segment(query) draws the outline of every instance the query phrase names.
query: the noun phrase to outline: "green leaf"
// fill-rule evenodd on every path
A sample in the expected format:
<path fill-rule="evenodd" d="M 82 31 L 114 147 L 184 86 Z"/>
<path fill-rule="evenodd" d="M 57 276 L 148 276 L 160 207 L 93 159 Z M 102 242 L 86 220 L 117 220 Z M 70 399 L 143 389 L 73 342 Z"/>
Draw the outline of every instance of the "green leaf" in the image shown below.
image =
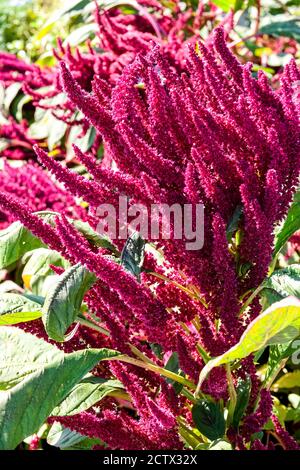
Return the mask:
<path fill-rule="evenodd" d="M 77 414 L 88 409 L 100 401 L 106 396 L 124 389 L 122 383 L 117 380 L 113 380 L 103 379 L 90 374 L 84 378 L 77 384 L 73 388 L 64 400 L 57 406 L 56 406 L 52 412 L 53 416 L 68 416 Z"/>
<path fill-rule="evenodd" d="M 264 381 L 264 385 L 262 386 L 269 388 L 278 374 L 282 368 L 285 360 L 294 353 L 298 346 L 294 346 L 294 341 L 289 342 L 291 343 L 279 344 L 270 346 L 269 351 L 269 356 Z"/>
<path fill-rule="evenodd" d="M 5 95 L 3 104 L 3 108 L 9 115 L 9 109 L 13 101 L 16 97 L 20 90 L 22 86 L 23 85 L 19 82 L 14 82 L 5 89 Z"/>
<path fill-rule="evenodd" d="M 142 238 L 138 232 L 134 232 L 127 240 L 122 251 L 121 258 L 121 265 L 128 271 L 132 274 L 140 281 L 140 276 L 141 270 L 144 260 L 145 246 L 145 242 Z"/>
<path fill-rule="evenodd" d="M 275 242 L 273 254 L 274 258 L 277 255 L 285 244 L 294 233 L 300 229 L 300 192 L 297 192 L 294 197 L 294 200 L 289 210 L 286 218 L 279 228 L 276 230 L 275 237 Z"/>
<path fill-rule="evenodd" d="M 269 300 L 276 296 L 277 299 L 282 299 L 287 297 L 292 296 L 296 297 L 300 299 L 300 265 L 294 264 L 283 269 L 277 270 L 267 279 L 264 283 L 265 288 L 274 291 L 266 298 Z"/>
<path fill-rule="evenodd" d="M 92 125 L 88 130 L 83 137 L 79 138 L 76 139 L 76 145 L 80 148 L 82 152 L 87 152 L 92 146 L 95 140 L 96 134 L 96 130 Z M 80 126 L 79 129 L 79 134 L 82 134 L 82 130 Z"/>
<path fill-rule="evenodd" d="M 19 259 L 28 251 L 44 246 L 42 242 L 37 238 L 32 235 L 20 222 L 15 222 L 5 229 L 0 231 L 0 269 L 4 269 L 15 262 Z"/>
<path fill-rule="evenodd" d="M 230 242 L 234 233 L 238 230 L 240 221 L 243 213 L 243 209 L 241 205 L 238 205 L 235 210 L 227 226 L 226 231 L 226 237 L 228 242 Z"/>
<path fill-rule="evenodd" d="M 117 254 L 118 254 L 116 247 L 113 244 L 108 237 L 101 235 L 101 236 L 86 222 L 84 222 L 80 220 L 70 220 L 70 221 L 79 232 L 83 234 L 86 239 L 95 245 L 95 246 L 107 249 Z"/>
<path fill-rule="evenodd" d="M 283 375 L 273 384 L 272 389 L 275 393 L 282 389 L 288 389 L 298 387 L 300 387 L 300 370 L 296 370 L 292 372 L 289 372 Z"/>
<path fill-rule="evenodd" d="M 199 379 L 198 390 L 201 385 L 210 371 L 215 367 L 235 361 L 246 357 L 252 353 L 259 350 L 266 345 L 279 344 L 289 342 L 300 334 L 300 301 L 292 297 L 283 300 L 274 304 L 265 311 L 253 321 L 250 324 L 244 332 L 239 342 L 225 353 L 209 361 L 202 370 Z"/>
<path fill-rule="evenodd" d="M 232 425 L 236 428 L 238 428 L 241 419 L 248 405 L 250 395 L 251 387 L 251 381 L 249 377 L 248 377 L 244 380 L 239 382 L 236 388 L 237 399 L 232 421 Z"/>
<path fill-rule="evenodd" d="M 193 420 L 196 426 L 201 433 L 208 438 L 213 441 L 223 437 L 225 433 L 225 420 L 223 415 L 218 404 L 204 400 L 201 400 L 193 406 L 192 413 Z"/>
<path fill-rule="evenodd" d="M 211 2 L 217 6 L 217 7 L 221 8 L 224 12 L 228 12 L 232 9 L 234 9 L 236 4 L 236 0 L 214 0 Z"/>
<path fill-rule="evenodd" d="M 18 102 L 16 108 L 16 114 L 15 116 L 18 121 L 21 121 L 23 118 L 23 107 L 27 104 L 32 101 L 32 97 L 31 97 L 28 95 L 23 95 L 23 96 Z"/>
<path fill-rule="evenodd" d="M 300 27 L 298 23 L 299 19 L 294 20 L 280 21 L 270 23 L 265 25 L 260 28 L 259 33 L 262 34 L 266 34 L 271 35 L 277 37 L 287 37 L 295 39 L 296 41 L 300 41 Z"/>
<path fill-rule="evenodd" d="M 42 318 L 47 333 L 50 338 L 56 341 L 63 342 L 65 339 L 65 334 L 70 325 L 75 321 L 80 311 L 81 304 L 85 293 L 95 281 L 96 277 L 79 264 L 77 264 L 64 272 L 51 287 L 46 297 L 42 312 L 43 314 Z"/>
<path fill-rule="evenodd" d="M 55 422 L 51 427 L 48 433 L 47 438 L 47 442 L 49 445 L 63 449 L 71 447 L 79 443 L 84 440 L 85 440 L 85 436 L 70 429 L 57 422 Z"/>
<path fill-rule="evenodd" d="M 0 325 L 11 325 L 33 320 L 41 317 L 41 305 L 38 303 L 32 301 L 22 295 L 11 293 L 3 293 L 0 297 Z"/>
<path fill-rule="evenodd" d="M 72 31 L 67 37 L 64 42 L 65 45 L 68 44 L 71 46 L 77 46 L 81 44 L 86 41 L 86 40 L 95 36 L 95 34 L 98 30 L 98 25 L 95 23 L 89 23 L 91 24 L 86 24 Z"/>
<path fill-rule="evenodd" d="M 37 432 L 40 427 L 51 413 L 55 406 L 63 400 L 72 389 L 99 361 L 108 359 L 120 355 L 115 351 L 104 349 L 92 349 L 80 350 L 73 353 L 67 354 L 47 342 L 17 328 L 4 326 L 0 328 L 0 389 L 0 450 L 13 449 L 26 437 Z"/>
<path fill-rule="evenodd" d="M 37 249 L 26 253 L 22 260 L 23 263 L 26 263 L 22 272 L 22 278 L 26 289 L 30 289 L 34 294 L 38 294 L 45 296 L 49 288 L 49 282 L 53 282 L 54 274 L 49 264 L 61 267 L 65 269 L 69 267 L 70 263 L 65 260 L 58 252 L 45 248 L 39 248 Z"/>
<path fill-rule="evenodd" d="M 179 364 L 178 353 L 174 352 L 169 358 L 164 368 L 168 370 L 177 374 L 182 375 L 182 371 L 179 370 Z M 183 388 L 183 384 L 178 383 L 173 380 L 169 379 L 166 379 L 167 382 L 172 384 L 174 388 L 176 393 L 179 394 Z"/>
<path fill-rule="evenodd" d="M 61 18 L 74 12 L 82 10 L 91 0 L 69 0 L 66 6 L 56 11 L 39 31 L 36 37 L 38 41 L 40 40 L 51 31 L 51 30 Z"/>
<path fill-rule="evenodd" d="M 218 439 L 218 440 L 213 441 L 209 446 L 207 450 L 211 450 L 215 451 L 219 450 L 224 451 L 228 450 L 232 450 L 232 447 L 230 443 L 229 442 L 222 439 Z"/>

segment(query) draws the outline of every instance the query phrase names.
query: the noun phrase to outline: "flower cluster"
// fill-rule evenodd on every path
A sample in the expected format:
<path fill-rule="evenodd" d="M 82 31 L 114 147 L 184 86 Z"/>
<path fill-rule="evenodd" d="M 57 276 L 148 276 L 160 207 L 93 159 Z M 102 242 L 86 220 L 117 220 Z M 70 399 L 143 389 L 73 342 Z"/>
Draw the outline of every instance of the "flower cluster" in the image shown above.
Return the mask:
<path fill-rule="evenodd" d="M 34 212 L 48 210 L 64 214 L 72 218 L 85 220 L 87 217 L 86 211 L 78 204 L 72 196 L 61 188 L 35 163 L 28 163 L 16 168 L 12 166 L 8 163 L 4 161 L 4 166 L 2 171 L 0 171 L 0 180 L 1 190 L 9 194 L 13 194 L 16 199 L 22 202 L 26 202 L 28 209 Z M 14 216 L 8 211 L 0 212 L 0 229 L 4 228 L 14 221 Z"/>

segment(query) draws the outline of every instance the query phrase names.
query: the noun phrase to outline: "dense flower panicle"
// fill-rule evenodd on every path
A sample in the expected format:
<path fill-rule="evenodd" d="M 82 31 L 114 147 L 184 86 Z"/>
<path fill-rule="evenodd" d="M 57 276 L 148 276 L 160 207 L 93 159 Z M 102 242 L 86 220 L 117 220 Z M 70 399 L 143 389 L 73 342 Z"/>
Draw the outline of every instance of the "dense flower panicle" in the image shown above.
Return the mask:
<path fill-rule="evenodd" d="M 251 446 L 251 450 L 267 451 L 268 450 L 275 450 L 275 447 L 273 443 L 271 442 L 270 441 L 268 445 L 264 445 L 259 439 L 255 439 L 257 440 L 254 440 Z"/>
<path fill-rule="evenodd" d="M 16 220 L 18 220 L 26 227 L 37 237 L 41 239 L 50 248 L 59 252 L 66 256 L 67 254 L 62 242 L 59 236 L 53 227 L 48 223 L 42 220 L 42 218 L 32 212 L 24 203 L 17 200 L 8 193 L 0 192 L 0 205 L 3 211 L 9 213 Z"/>
<path fill-rule="evenodd" d="M 296 441 L 283 427 L 280 423 L 280 422 L 277 416 L 273 414 L 272 417 L 272 421 L 274 425 L 275 432 L 279 440 L 279 441 L 285 450 L 300 450 L 300 446 L 299 445 Z"/>
<path fill-rule="evenodd" d="M 273 404 L 273 400 L 271 395 L 269 391 L 263 388 L 261 391 L 259 404 L 255 412 L 247 416 L 244 421 L 241 434 L 249 441 L 250 436 L 255 433 L 260 431 L 261 429 L 271 416 L 272 412 Z"/>
<path fill-rule="evenodd" d="M 141 321 L 147 335 L 154 342 L 159 340 L 166 345 L 170 342 L 173 328 L 172 319 L 168 320 L 167 313 L 163 305 L 158 300 L 154 299 L 150 291 L 141 285 L 128 273 L 120 266 L 102 255 L 93 253 L 83 238 L 67 221 L 64 217 L 57 220 L 57 228 L 62 239 L 70 255 L 85 266 L 91 271 L 108 286 L 115 291 L 124 302 L 134 313 Z M 161 324 L 167 324 L 171 330 L 167 333 L 161 330 Z"/>
<path fill-rule="evenodd" d="M 20 202 L 26 202 L 28 209 L 34 212 L 48 210 L 64 214 L 70 217 L 86 220 L 87 215 L 85 209 L 77 205 L 73 197 L 55 184 L 41 167 L 33 163 L 28 163 L 20 167 L 15 168 L 5 162 L 3 170 L 0 171 L 0 182 L 1 190 L 14 195 Z M 9 211 L 6 213 L 1 213 L 0 220 L 0 227 L 4 228 L 16 219 Z"/>

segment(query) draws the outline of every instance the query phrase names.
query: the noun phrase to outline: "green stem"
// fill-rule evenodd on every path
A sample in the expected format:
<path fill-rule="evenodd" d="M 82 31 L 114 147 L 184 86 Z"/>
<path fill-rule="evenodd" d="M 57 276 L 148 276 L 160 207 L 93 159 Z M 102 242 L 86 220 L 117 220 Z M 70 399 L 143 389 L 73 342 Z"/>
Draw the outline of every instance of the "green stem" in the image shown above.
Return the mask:
<path fill-rule="evenodd" d="M 76 319 L 81 325 L 86 326 L 107 336 L 110 336 L 110 332 L 106 329 L 100 326 L 84 317 L 83 317 L 80 313 Z"/>
<path fill-rule="evenodd" d="M 270 376 L 264 380 L 262 387 L 263 388 L 265 388 L 269 390 L 274 382 L 277 376 L 281 370 L 285 365 L 289 358 L 287 357 L 280 361 L 274 369 Z"/>
<path fill-rule="evenodd" d="M 251 294 L 242 307 L 239 313 L 239 316 L 241 316 L 248 307 L 259 293 L 260 293 L 262 289 L 263 291 L 264 285 L 263 283 L 259 285 L 252 294 Z"/>
<path fill-rule="evenodd" d="M 129 346 L 132 352 L 140 359 L 144 362 L 156 366 L 156 364 L 144 354 L 136 347 L 135 346 L 130 344 L 131 343 L 127 343 Z"/>
<path fill-rule="evenodd" d="M 117 360 L 137 366 L 156 373 L 189 387 L 190 389 L 195 390 L 197 386 L 192 382 L 185 378 L 172 372 L 151 363 L 146 363 L 140 360 L 124 355 L 120 355 L 115 357 L 113 357 L 106 360 Z"/>
<path fill-rule="evenodd" d="M 181 391 L 182 395 L 183 395 L 190 401 L 194 404 L 198 403 L 197 402 L 197 400 L 194 396 L 188 389 L 184 388 Z"/>
<path fill-rule="evenodd" d="M 228 426 L 229 427 L 232 422 L 236 405 L 237 401 L 237 397 L 235 389 L 233 382 L 232 377 L 230 366 L 231 365 L 227 364 L 225 366 L 226 370 L 226 374 L 227 378 L 229 395 L 230 399 L 228 410 L 227 422 Z"/>
<path fill-rule="evenodd" d="M 196 348 L 199 354 L 203 360 L 205 364 L 207 364 L 211 358 L 210 357 L 201 345 L 198 343 L 196 346 Z"/>

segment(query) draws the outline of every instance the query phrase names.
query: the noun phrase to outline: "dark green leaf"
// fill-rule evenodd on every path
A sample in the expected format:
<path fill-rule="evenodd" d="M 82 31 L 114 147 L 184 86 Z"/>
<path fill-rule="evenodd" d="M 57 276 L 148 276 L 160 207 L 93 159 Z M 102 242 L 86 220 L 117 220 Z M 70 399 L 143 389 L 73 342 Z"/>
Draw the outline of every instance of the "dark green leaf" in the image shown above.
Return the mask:
<path fill-rule="evenodd" d="M 101 235 L 101 236 L 86 222 L 85 222 L 78 220 L 72 220 L 74 221 L 70 221 L 78 231 L 83 234 L 85 238 L 96 246 L 99 247 L 107 249 L 115 253 L 115 254 L 119 254 L 119 253 L 116 248 L 110 240 L 106 237 Z"/>
<path fill-rule="evenodd" d="M 244 380 L 239 382 L 236 388 L 237 398 L 237 400 L 234 412 L 232 421 L 232 425 L 236 428 L 238 428 L 241 419 L 247 407 L 249 401 L 251 386 L 251 381 L 249 377 L 248 377 Z"/>
<path fill-rule="evenodd" d="M 85 293 L 95 281 L 96 277 L 79 264 L 78 264 L 65 271 L 62 275 L 58 277 L 49 290 L 46 296 L 42 312 L 43 314 L 43 322 L 47 333 L 50 338 L 60 342 L 65 340 L 65 333 L 70 326 L 76 319 L 80 311 L 81 304 Z"/>
<path fill-rule="evenodd" d="M 218 404 L 204 400 L 200 400 L 198 403 L 193 406 L 192 413 L 193 420 L 196 426 L 201 433 L 208 438 L 213 441 L 223 437 L 225 433 L 225 420 L 223 415 Z"/>
<path fill-rule="evenodd" d="M 121 263 L 124 268 L 132 274 L 139 280 L 142 266 L 144 261 L 145 242 L 142 238 L 138 232 L 134 232 L 127 240 L 124 246 L 121 256 Z"/>
<path fill-rule="evenodd" d="M 174 352 L 170 357 L 167 362 L 164 368 L 168 370 L 177 374 L 181 375 L 182 373 L 179 369 L 179 363 L 178 356 L 177 352 Z M 166 379 L 167 382 L 172 384 L 177 394 L 179 394 L 183 388 L 183 384 L 181 384 L 170 379 Z"/>
<path fill-rule="evenodd" d="M 300 229 L 300 192 L 297 192 L 294 197 L 294 200 L 289 210 L 286 218 L 279 228 L 276 230 L 275 237 L 275 242 L 273 254 L 274 258 L 276 256 L 288 240 L 296 231 Z"/>
<path fill-rule="evenodd" d="M 289 37 L 295 39 L 296 41 L 300 41 L 300 27 L 298 23 L 299 20 L 289 20 L 285 21 L 281 21 L 270 23 L 260 28 L 259 33 L 271 35 L 275 37 Z"/>
<path fill-rule="evenodd" d="M 238 205 L 235 210 L 230 221 L 229 222 L 226 229 L 226 236 L 228 241 L 231 241 L 233 234 L 238 230 L 240 221 L 243 213 L 243 209 L 241 205 Z"/>

